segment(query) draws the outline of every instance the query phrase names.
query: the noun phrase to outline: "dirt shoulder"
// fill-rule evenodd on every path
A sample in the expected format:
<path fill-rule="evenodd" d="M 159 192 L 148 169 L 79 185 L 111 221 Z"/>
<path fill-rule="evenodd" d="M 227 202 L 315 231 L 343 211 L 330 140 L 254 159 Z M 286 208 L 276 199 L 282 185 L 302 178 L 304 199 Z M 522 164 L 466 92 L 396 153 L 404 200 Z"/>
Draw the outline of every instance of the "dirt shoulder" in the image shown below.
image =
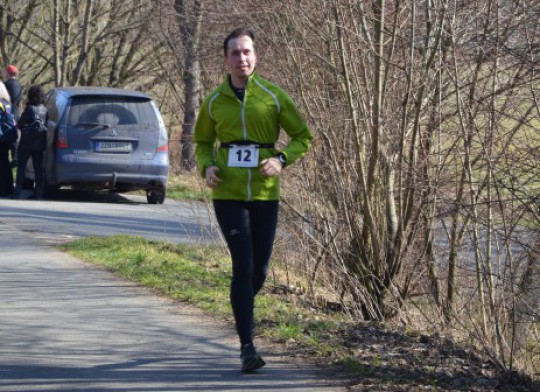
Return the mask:
<path fill-rule="evenodd" d="M 335 333 L 332 338 L 341 340 L 344 347 L 349 351 L 351 360 L 349 364 L 343 362 L 331 364 L 327 360 L 325 367 L 332 369 L 335 375 L 348 378 L 348 391 L 381 391 L 404 392 L 429 391 L 459 391 L 484 392 L 493 391 L 516 392 L 540 392 L 540 383 L 538 377 L 534 380 L 527 376 L 516 372 L 502 372 L 488 359 L 471 348 L 459 346 L 446 337 L 438 335 L 431 336 L 411 334 L 399 329 L 392 330 L 373 325 L 358 325 L 353 328 L 349 327 Z M 300 353 L 300 356 L 309 357 L 309 353 Z"/>

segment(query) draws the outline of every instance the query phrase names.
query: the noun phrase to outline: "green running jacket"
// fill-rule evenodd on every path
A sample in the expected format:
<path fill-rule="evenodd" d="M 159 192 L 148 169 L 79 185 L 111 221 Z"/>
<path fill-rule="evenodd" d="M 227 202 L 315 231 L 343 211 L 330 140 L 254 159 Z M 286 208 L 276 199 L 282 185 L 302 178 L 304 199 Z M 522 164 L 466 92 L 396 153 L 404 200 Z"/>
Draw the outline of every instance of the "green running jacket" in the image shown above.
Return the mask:
<path fill-rule="evenodd" d="M 223 180 L 212 192 L 213 199 L 220 200 L 263 201 L 278 200 L 280 192 L 280 176 L 264 177 L 258 172 L 259 168 L 228 167 L 229 148 L 219 148 L 219 143 L 228 143 L 238 141 L 250 141 L 260 144 L 273 144 L 278 140 L 280 129 L 284 130 L 291 140 L 283 150 L 289 165 L 304 155 L 309 148 L 312 135 L 305 121 L 299 112 L 294 102 L 282 88 L 253 73 L 247 83 L 243 103 L 237 98 L 229 83 L 229 77 L 205 98 L 197 118 L 194 136 L 196 158 L 199 171 L 204 178 L 206 167 L 214 165 L 219 168 L 218 176 Z M 259 148 L 259 162 L 278 153 L 275 148 Z"/>

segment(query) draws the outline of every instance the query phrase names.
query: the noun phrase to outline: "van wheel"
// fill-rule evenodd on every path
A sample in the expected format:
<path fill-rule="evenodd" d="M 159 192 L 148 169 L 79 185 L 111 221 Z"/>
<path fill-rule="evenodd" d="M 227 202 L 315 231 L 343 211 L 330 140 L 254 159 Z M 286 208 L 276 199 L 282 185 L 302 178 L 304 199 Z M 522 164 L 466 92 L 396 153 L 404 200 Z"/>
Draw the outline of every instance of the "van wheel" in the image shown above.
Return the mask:
<path fill-rule="evenodd" d="M 56 185 L 50 185 L 49 182 L 48 177 L 45 173 L 44 176 L 44 183 L 43 196 L 48 198 L 49 197 L 54 197 L 57 192 L 60 188 L 60 186 Z"/>
<path fill-rule="evenodd" d="M 34 180 L 33 180 L 29 178 L 25 178 L 23 181 L 22 185 L 22 189 L 27 190 L 33 190 L 34 188 Z"/>
<path fill-rule="evenodd" d="M 147 202 L 150 204 L 163 204 L 165 200 L 165 196 L 166 192 L 165 189 L 161 188 L 155 188 L 147 190 Z"/>
<path fill-rule="evenodd" d="M 46 186 L 44 189 L 44 191 L 43 196 L 48 198 L 56 196 L 60 188 L 59 186 Z"/>

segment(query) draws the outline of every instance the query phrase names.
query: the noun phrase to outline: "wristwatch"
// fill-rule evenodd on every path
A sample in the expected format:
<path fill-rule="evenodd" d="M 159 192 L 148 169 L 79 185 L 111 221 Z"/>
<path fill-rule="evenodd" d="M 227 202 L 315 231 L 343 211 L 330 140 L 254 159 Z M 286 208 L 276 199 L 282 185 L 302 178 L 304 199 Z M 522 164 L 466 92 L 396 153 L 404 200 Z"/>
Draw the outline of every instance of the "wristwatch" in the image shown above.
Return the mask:
<path fill-rule="evenodd" d="M 274 157 L 278 158 L 283 168 L 284 167 L 285 167 L 287 163 L 287 159 L 284 153 L 279 153 Z"/>

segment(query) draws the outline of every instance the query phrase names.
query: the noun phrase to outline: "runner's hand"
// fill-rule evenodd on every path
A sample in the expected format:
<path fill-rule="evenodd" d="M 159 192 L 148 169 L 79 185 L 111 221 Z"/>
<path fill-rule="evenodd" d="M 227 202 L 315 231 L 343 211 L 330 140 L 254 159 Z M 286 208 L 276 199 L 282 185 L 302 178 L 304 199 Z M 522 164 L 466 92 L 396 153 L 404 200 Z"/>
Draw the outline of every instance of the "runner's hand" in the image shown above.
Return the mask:
<path fill-rule="evenodd" d="M 282 169 L 282 165 L 279 159 L 275 157 L 272 157 L 261 161 L 261 165 L 259 171 L 263 176 L 270 177 L 276 176 L 280 174 Z"/>
<path fill-rule="evenodd" d="M 205 175 L 206 185 L 210 188 L 214 189 L 223 181 L 217 175 L 219 168 L 216 166 L 208 166 L 205 171 Z"/>

